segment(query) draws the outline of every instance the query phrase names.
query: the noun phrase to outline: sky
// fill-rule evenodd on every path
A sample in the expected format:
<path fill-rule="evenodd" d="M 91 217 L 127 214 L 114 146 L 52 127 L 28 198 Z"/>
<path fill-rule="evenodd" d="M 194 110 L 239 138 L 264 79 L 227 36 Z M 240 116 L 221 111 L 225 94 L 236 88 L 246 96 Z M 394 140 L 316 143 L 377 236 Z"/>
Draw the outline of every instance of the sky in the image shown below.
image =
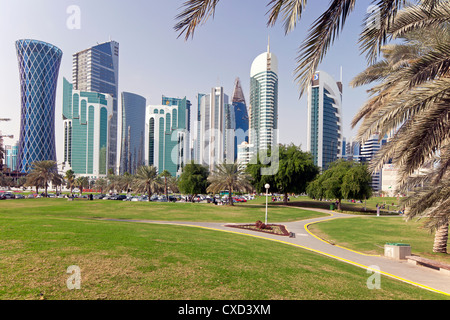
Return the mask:
<path fill-rule="evenodd" d="M 294 74 L 299 47 L 306 38 L 311 25 L 329 5 L 329 0 L 310 1 L 294 31 L 286 35 L 281 20 L 273 27 L 267 27 L 269 0 L 224 0 L 219 2 L 214 16 L 196 29 L 194 37 L 187 40 L 175 31 L 176 16 L 181 10 L 184 0 L 7 0 L 0 0 L 0 99 L 0 118 L 11 118 L 10 122 L 0 122 L 0 131 L 5 135 L 14 134 L 14 139 L 4 138 L 4 145 L 14 144 L 19 138 L 20 128 L 20 96 L 19 75 L 15 43 L 19 39 L 34 39 L 51 43 L 64 51 L 59 74 L 56 102 L 56 137 L 58 162 L 63 155 L 62 89 L 63 78 L 72 80 L 72 55 L 99 43 L 111 40 L 119 42 L 119 92 L 126 91 L 144 96 L 149 104 L 160 104 L 162 95 L 181 98 L 186 97 L 193 105 L 197 104 L 196 97 L 198 93 L 209 93 L 212 87 L 223 86 L 227 95 L 232 96 L 235 79 L 240 78 L 247 104 L 249 104 L 250 70 L 253 60 L 260 54 L 266 51 L 269 35 L 271 52 L 277 56 L 279 63 L 278 127 L 280 143 L 300 145 L 306 152 L 307 120 L 307 105 L 306 94 L 300 97 Z M 342 66 L 343 93 L 342 112 L 344 137 L 349 141 L 356 133 L 357 128 L 351 130 L 350 123 L 353 117 L 368 97 L 366 87 L 352 88 L 348 85 L 351 79 L 368 67 L 365 58 L 359 51 L 358 38 L 370 0 L 359 0 L 339 37 L 330 48 L 318 69 L 327 72 L 338 82 Z M 79 28 L 68 28 L 73 12 L 69 10 L 72 5 L 79 8 Z"/>

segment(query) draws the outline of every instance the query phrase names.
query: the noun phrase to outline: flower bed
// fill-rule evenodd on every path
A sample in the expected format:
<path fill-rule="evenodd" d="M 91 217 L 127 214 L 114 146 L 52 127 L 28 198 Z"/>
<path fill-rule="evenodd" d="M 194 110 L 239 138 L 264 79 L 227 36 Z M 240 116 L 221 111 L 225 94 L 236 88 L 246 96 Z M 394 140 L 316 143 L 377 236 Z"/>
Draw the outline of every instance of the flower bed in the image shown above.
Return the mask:
<path fill-rule="evenodd" d="M 265 225 L 265 224 L 260 221 L 258 221 L 254 224 L 250 224 L 230 225 L 226 225 L 226 227 L 229 227 L 243 229 L 261 232 L 277 235 L 284 236 L 289 236 L 290 234 L 284 225 L 270 224 Z"/>

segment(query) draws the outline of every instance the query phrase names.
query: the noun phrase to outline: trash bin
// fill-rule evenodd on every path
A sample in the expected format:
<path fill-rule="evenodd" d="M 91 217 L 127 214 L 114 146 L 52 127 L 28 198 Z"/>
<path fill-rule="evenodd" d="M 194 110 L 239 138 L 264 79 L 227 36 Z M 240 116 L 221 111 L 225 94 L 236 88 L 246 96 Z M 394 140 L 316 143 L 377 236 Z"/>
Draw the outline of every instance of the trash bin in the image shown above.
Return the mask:
<path fill-rule="evenodd" d="M 411 247 L 409 244 L 399 243 L 386 243 L 384 248 L 385 256 L 386 257 L 399 260 L 405 260 L 406 256 L 410 256 L 411 254 Z"/>
<path fill-rule="evenodd" d="M 331 204 L 330 206 L 330 210 L 334 210 L 334 204 Z"/>

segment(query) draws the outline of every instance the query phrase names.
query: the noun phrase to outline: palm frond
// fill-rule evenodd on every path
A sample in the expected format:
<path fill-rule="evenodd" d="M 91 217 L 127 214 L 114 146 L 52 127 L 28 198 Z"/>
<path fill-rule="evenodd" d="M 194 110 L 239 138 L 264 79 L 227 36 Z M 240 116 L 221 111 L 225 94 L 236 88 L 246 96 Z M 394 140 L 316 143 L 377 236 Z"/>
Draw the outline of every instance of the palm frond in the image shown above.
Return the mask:
<path fill-rule="evenodd" d="M 271 0 L 267 6 L 271 6 L 269 12 L 269 19 L 267 25 L 272 27 L 276 22 L 281 12 L 283 16 L 285 34 L 286 34 L 293 30 L 296 26 L 296 23 L 300 20 L 303 10 L 306 6 L 308 0 Z"/>
<path fill-rule="evenodd" d="M 300 87 L 300 94 L 301 96 L 310 83 L 313 77 L 317 67 L 324 57 L 328 49 L 338 35 L 340 31 L 343 27 L 347 18 L 353 10 L 357 0 L 333 0 L 326 11 L 314 22 L 305 41 L 300 46 L 298 55 L 296 59 L 297 65 L 295 69 L 295 79 L 298 83 Z"/>
<path fill-rule="evenodd" d="M 219 0 L 187 0 L 183 5 L 184 9 L 181 13 L 177 15 L 175 19 L 179 21 L 174 27 L 175 31 L 179 32 L 178 38 L 184 34 L 185 34 L 185 39 L 186 41 L 189 37 L 193 37 L 195 30 L 198 26 L 204 23 L 212 16 L 214 16 L 215 10 Z"/>

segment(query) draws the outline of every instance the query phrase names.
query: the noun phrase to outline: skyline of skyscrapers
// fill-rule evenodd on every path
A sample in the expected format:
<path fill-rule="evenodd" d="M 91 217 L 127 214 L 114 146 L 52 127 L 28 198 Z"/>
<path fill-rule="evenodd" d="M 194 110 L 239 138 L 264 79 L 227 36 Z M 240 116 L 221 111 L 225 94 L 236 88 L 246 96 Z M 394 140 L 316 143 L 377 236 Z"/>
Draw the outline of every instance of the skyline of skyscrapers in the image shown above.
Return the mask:
<path fill-rule="evenodd" d="M 342 82 L 337 82 L 327 73 L 322 71 L 317 71 L 312 81 L 307 90 L 307 106 L 308 110 L 307 131 L 307 151 L 312 153 L 314 163 L 324 171 L 329 167 L 329 164 L 341 158 L 343 153 L 343 139 L 341 130 L 342 124 Z"/>
<path fill-rule="evenodd" d="M 16 40 L 16 51 L 18 60 L 20 79 L 21 112 L 20 133 L 17 166 L 17 171 L 24 173 L 30 172 L 33 162 L 45 160 L 51 160 L 56 161 L 55 118 L 55 110 L 56 92 L 58 81 L 59 70 L 63 53 L 59 48 L 53 45 L 42 41 L 29 39 Z"/>

